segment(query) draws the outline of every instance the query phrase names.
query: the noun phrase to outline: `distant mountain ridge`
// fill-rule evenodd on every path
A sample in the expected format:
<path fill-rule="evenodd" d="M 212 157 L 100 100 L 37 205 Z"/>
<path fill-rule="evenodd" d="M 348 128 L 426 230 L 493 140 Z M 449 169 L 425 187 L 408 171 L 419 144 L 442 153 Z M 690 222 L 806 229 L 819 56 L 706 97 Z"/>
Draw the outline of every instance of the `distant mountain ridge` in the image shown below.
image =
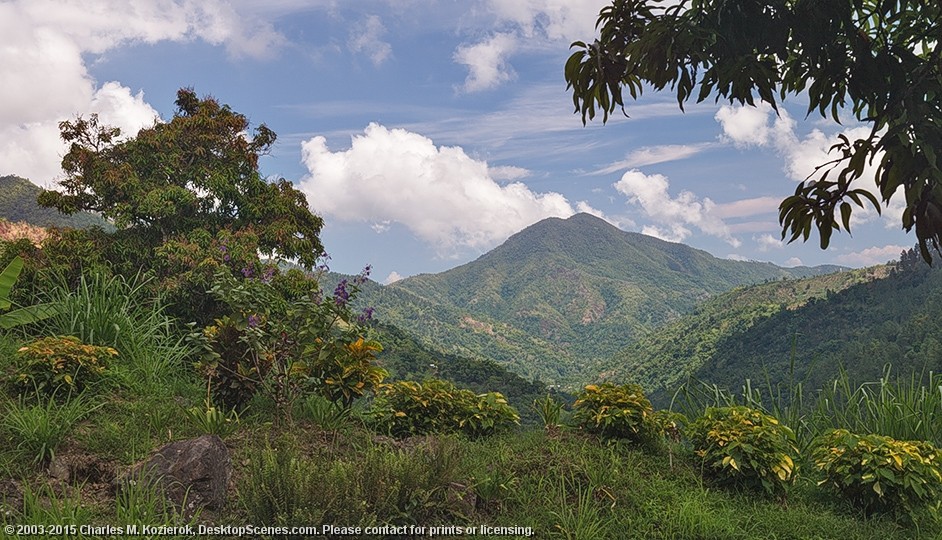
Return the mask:
<path fill-rule="evenodd" d="M 441 273 L 414 276 L 365 293 L 364 300 L 375 306 L 379 317 L 420 337 L 424 342 L 449 351 L 496 360 L 521 374 L 557 384 L 578 382 L 591 377 L 591 367 L 631 343 L 638 335 L 690 311 L 698 302 L 741 285 L 765 281 L 822 274 L 842 270 L 837 266 L 784 268 L 768 263 L 719 259 L 702 250 L 622 230 L 590 214 L 577 214 L 567 219 L 547 218 L 517 233 L 501 245 L 471 262 Z"/>
<path fill-rule="evenodd" d="M 52 208 L 45 208 L 38 205 L 37 198 L 43 189 L 24 178 L 13 175 L 0 176 L 0 217 L 12 222 L 26 222 L 33 226 L 46 227 L 78 228 L 101 227 L 107 230 L 113 226 L 96 214 L 85 212 L 81 212 L 71 215 L 65 215 Z"/>

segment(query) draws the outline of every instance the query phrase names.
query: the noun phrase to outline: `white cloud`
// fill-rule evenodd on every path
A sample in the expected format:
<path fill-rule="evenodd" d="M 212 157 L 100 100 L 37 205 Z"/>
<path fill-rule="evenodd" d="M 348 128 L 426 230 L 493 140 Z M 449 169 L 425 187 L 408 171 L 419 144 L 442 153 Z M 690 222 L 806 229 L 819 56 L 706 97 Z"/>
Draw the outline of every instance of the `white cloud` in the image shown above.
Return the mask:
<path fill-rule="evenodd" d="M 690 235 L 692 231 L 684 225 L 696 227 L 703 233 L 721 238 L 734 247 L 739 247 L 742 243 L 730 234 L 729 228 L 716 213 L 716 204 L 709 198 L 699 199 L 694 193 L 684 190 L 675 197 L 671 197 L 669 190 L 669 180 L 661 174 L 646 175 L 638 170 L 632 170 L 625 173 L 619 181 L 614 184 L 615 189 L 628 197 L 630 203 L 640 206 L 648 218 L 659 224 L 646 226 L 643 233 L 673 241 L 682 241 Z"/>
<path fill-rule="evenodd" d="M 559 193 L 535 193 L 520 181 L 501 186 L 490 174 L 487 163 L 471 158 L 459 147 L 437 147 L 430 138 L 402 129 L 390 129 L 372 122 L 361 135 L 354 136 L 349 150 L 331 152 L 324 137 L 319 136 L 302 143 L 302 160 L 310 172 L 299 184 L 315 210 L 336 220 L 373 223 L 394 222 L 404 225 L 418 237 L 444 253 L 464 246 L 480 250 L 492 247 L 523 228 L 545 217 L 568 217 L 577 212 L 567 199 Z"/>
<path fill-rule="evenodd" d="M 595 34 L 595 26 L 600 9 L 612 2 L 609 0 L 489 0 L 490 11 L 497 16 L 499 22 L 512 24 L 521 35 L 532 38 L 538 36 L 555 41 L 571 42 L 575 40 L 591 40 Z"/>
<path fill-rule="evenodd" d="M 687 145 L 666 145 L 643 147 L 633 151 L 627 155 L 626 159 L 613 163 L 591 174 L 607 174 L 621 170 L 628 169 L 661 163 L 689 158 L 713 146 L 713 142 Z"/>
<path fill-rule="evenodd" d="M 284 40 L 268 23 L 256 18 L 250 21 L 242 17 L 227 3 L 220 0 L 143 0 L 132 2 L 120 0 L 83 1 L 73 0 L 21 0 L 0 3 L 0 112 L 0 160 L 5 172 L 27 177 L 41 185 L 50 186 L 61 171 L 59 165 L 66 148 L 59 138 L 58 122 L 80 114 L 98 113 L 105 123 L 120 126 L 125 134 L 135 134 L 139 128 L 152 124 L 157 114 L 142 98 L 115 80 L 99 86 L 88 73 L 85 60 L 128 43 L 154 43 L 165 40 L 180 41 L 199 39 L 218 45 L 224 45 L 233 57 L 264 57 L 272 54 Z"/>
<path fill-rule="evenodd" d="M 791 257 L 783 263 L 783 267 L 791 268 L 800 266 L 804 266 L 803 262 L 800 258 L 796 257 Z"/>
<path fill-rule="evenodd" d="M 776 197 L 759 197 L 739 200 L 726 203 L 717 204 L 715 214 L 719 217 L 725 219 L 746 217 L 768 213 L 777 213 L 781 199 Z"/>
<path fill-rule="evenodd" d="M 778 238 L 770 234 L 761 234 L 763 235 L 754 236 L 753 239 L 758 245 L 758 251 L 762 252 L 766 252 L 772 249 L 780 249 L 784 248 L 784 245 L 780 238 Z"/>
<path fill-rule="evenodd" d="M 531 175 L 531 171 L 525 168 L 514 166 L 495 166 L 488 169 L 490 177 L 497 181 L 509 181 L 516 180 L 527 177 Z"/>
<path fill-rule="evenodd" d="M 355 53 L 362 53 L 367 55 L 375 66 L 379 66 L 392 55 L 392 48 L 390 44 L 381 39 L 386 32 L 386 29 L 377 15 L 370 15 L 365 21 L 360 24 L 355 26 L 350 35 L 349 44 L 350 50 Z"/>
<path fill-rule="evenodd" d="M 393 271 L 383 280 L 383 285 L 387 285 L 401 280 L 405 278 L 397 272 Z"/>
<path fill-rule="evenodd" d="M 726 256 L 726 259 L 731 260 L 743 262 L 745 262 L 751 260 L 747 257 L 737 254 L 730 254 Z"/>
<path fill-rule="evenodd" d="M 899 259 L 901 252 L 910 248 L 906 246 L 896 245 L 886 245 L 881 247 L 876 246 L 838 256 L 836 260 L 838 263 L 856 267 L 863 267 L 876 265 Z"/>
<path fill-rule="evenodd" d="M 516 46 L 516 38 L 510 33 L 498 33 L 485 40 L 474 44 L 459 46 L 453 57 L 456 62 L 468 67 L 468 75 L 461 89 L 466 92 L 475 92 L 491 89 L 514 78 L 515 74 L 512 68 L 507 62 L 507 57 Z"/>
<path fill-rule="evenodd" d="M 372 224 L 371 227 L 376 234 L 381 234 L 387 232 L 390 228 L 391 224 L 391 220 L 384 220 L 377 223 Z"/>
<path fill-rule="evenodd" d="M 816 128 L 802 138 L 797 135 L 795 122 L 785 109 L 780 109 L 777 117 L 769 105 L 763 103 L 756 107 L 723 105 L 714 116 L 721 126 L 724 133 L 721 138 L 741 148 L 760 147 L 770 147 L 784 158 L 784 170 L 790 179 L 797 181 L 820 177 L 827 169 L 815 171 L 817 167 L 835 159 L 836 155 L 828 151 L 838 140 L 837 135 L 842 134 L 852 141 L 868 137 L 871 129 L 863 126 L 845 128 L 838 132 L 827 134 Z M 896 196 L 882 213 L 886 228 L 899 228 L 905 203 L 901 196 Z M 872 165 L 868 163 L 856 185 L 869 191 L 880 199 L 874 180 L 877 165 L 883 159 L 880 153 L 873 161 Z M 863 208 L 855 206 L 851 222 L 852 226 L 877 218 L 877 213 L 868 203 Z"/>

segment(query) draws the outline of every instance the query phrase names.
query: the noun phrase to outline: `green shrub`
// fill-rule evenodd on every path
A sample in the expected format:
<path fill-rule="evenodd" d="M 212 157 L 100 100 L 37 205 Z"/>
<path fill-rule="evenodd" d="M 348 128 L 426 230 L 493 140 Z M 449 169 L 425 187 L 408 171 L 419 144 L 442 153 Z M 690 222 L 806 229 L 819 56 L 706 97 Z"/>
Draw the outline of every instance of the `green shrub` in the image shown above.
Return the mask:
<path fill-rule="evenodd" d="M 57 392 L 63 386 L 70 391 L 81 392 L 87 386 L 99 378 L 106 370 L 109 360 L 117 356 L 118 352 L 112 348 L 84 344 L 77 337 L 68 336 L 64 337 L 46 337 L 35 340 L 17 350 L 17 359 L 12 376 L 15 385 L 21 394 L 34 390 L 47 395 Z"/>
<path fill-rule="evenodd" d="M 227 413 L 222 409 L 213 405 L 210 399 L 205 399 L 203 407 L 193 407 L 185 410 L 185 414 L 190 423 L 199 430 L 202 434 L 214 434 L 224 438 L 238 430 L 240 421 L 239 415 L 237 411 L 231 410 Z"/>
<path fill-rule="evenodd" d="M 836 429 L 818 437 L 812 455 L 814 466 L 826 476 L 819 484 L 826 485 L 835 490 L 852 503 L 867 512 L 911 511 L 918 505 L 939 500 L 942 495 L 942 453 L 928 442 L 902 441 L 879 435 L 856 435 L 845 429 Z"/>
<path fill-rule="evenodd" d="M 794 461 L 798 454 L 793 431 L 773 417 L 744 406 L 707 408 L 704 414 L 689 426 L 687 434 L 693 444 L 696 454 L 703 458 L 704 463 L 715 478 L 721 481 L 739 484 L 754 488 L 760 487 L 770 494 L 782 494 L 786 485 L 794 481 L 796 468 Z"/>
<path fill-rule="evenodd" d="M 201 338 L 205 354 L 196 366 L 206 379 L 211 389 L 213 401 L 230 410 L 244 411 L 248 403 L 259 390 L 261 380 L 268 371 L 264 362 L 256 362 L 250 346 L 246 341 L 244 330 L 227 316 L 215 321 L 214 325 L 204 328 L 198 337 Z"/>
<path fill-rule="evenodd" d="M 461 432 L 472 437 L 487 435 L 519 423 L 519 416 L 516 410 L 508 404 L 502 394 L 495 392 L 477 395 L 466 389 L 458 389 L 450 382 L 437 379 L 429 379 L 422 383 L 404 381 L 383 385 L 380 389 L 369 414 L 375 426 L 397 437 L 435 433 Z"/>
<path fill-rule="evenodd" d="M 578 395 L 574 407 L 574 419 L 580 427 L 590 432 L 597 433 L 606 438 L 627 439 L 638 442 L 645 440 L 651 435 L 650 419 L 654 411 L 650 402 L 645 396 L 640 386 L 632 384 L 617 386 L 611 383 L 605 383 L 598 385 L 587 385 L 582 393 Z"/>

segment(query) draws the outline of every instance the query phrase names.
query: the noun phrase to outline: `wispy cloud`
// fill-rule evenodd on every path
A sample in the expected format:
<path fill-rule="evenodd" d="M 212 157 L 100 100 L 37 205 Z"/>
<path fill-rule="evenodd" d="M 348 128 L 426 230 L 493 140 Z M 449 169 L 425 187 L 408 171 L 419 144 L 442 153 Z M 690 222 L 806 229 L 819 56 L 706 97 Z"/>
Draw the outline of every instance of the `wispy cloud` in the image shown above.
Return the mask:
<path fill-rule="evenodd" d="M 840 255 L 835 259 L 838 263 L 856 267 L 863 267 L 876 265 L 899 259 L 901 252 L 909 249 L 909 247 L 892 244 L 883 246 L 875 246 L 858 251 Z"/>
<path fill-rule="evenodd" d="M 613 163 L 590 173 L 596 175 L 610 174 L 617 171 L 690 158 L 710 148 L 718 146 L 718 143 L 700 143 L 687 145 L 665 145 L 641 147 L 629 153 L 625 159 Z"/>

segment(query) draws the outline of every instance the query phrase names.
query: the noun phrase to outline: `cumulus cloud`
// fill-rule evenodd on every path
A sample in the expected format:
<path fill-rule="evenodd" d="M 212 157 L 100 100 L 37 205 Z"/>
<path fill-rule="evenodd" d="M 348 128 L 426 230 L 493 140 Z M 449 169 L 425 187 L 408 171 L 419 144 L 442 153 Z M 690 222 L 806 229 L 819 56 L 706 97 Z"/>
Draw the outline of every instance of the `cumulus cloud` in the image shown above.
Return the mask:
<path fill-rule="evenodd" d="M 525 168 L 514 166 L 497 166 L 489 168 L 489 173 L 492 178 L 497 181 L 509 181 L 516 180 L 527 177 L 531 175 L 531 171 Z"/>
<path fill-rule="evenodd" d="M 388 285 L 404 279 L 404 277 L 397 272 L 393 271 L 383 280 L 383 284 Z"/>
<path fill-rule="evenodd" d="M 742 243 L 730 234 L 729 228 L 716 213 L 717 205 L 709 198 L 700 199 L 692 192 L 683 189 L 675 198 L 670 195 L 668 178 L 659 174 L 647 175 L 637 170 L 632 170 L 625 173 L 619 181 L 614 184 L 616 190 L 628 197 L 630 203 L 641 208 L 648 218 L 656 224 L 646 226 L 641 232 L 667 240 L 679 242 L 689 237 L 692 232 L 688 226 L 697 228 L 703 233 L 720 238 L 736 248 Z"/>
<path fill-rule="evenodd" d="M 796 132 L 796 124 L 786 110 L 781 108 L 777 117 L 769 105 L 763 104 L 756 107 L 723 105 L 714 116 L 723 129 L 722 139 L 741 148 L 768 147 L 780 154 L 784 161 L 783 169 L 791 180 L 800 181 L 817 177 L 827 169 L 815 171 L 817 167 L 837 157 L 828 151 L 838 140 L 837 135 L 842 134 L 852 141 L 868 137 L 871 128 L 861 126 L 845 128 L 837 132 L 828 134 L 817 128 L 801 138 Z M 896 196 L 883 212 L 884 223 L 889 228 L 899 228 L 905 204 L 902 197 Z M 857 185 L 880 197 L 874 181 L 877 164 L 881 161 L 883 155 L 878 155 L 871 164 L 866 165 Z M 867 204 L 862 208 L 855 206 L 851 226 L 876 219 L 878 214 Z"/>
<path fill-rule="evenodd" d="M 804 266 L 803 262 L 800 258 L 796 257 L 791 257 L 783 263 L 783 267 L 794 268 L 792 267 Z"/>
<path fill-rule="evenodd" d="M 766 252 L 772 249 L 782 249 L 784 245 L 781 239 L 770 234 L 761 234 L 763 235 L 754 236 L 753 240 L 757 243 L 759 252 Z"/>
<path fill-rule="evenodd" d="M 510 33 L 498 33 L 485 40 L 474 44 L 461 45 L 454 53 L 454 61 L 468 67 L 468 74 L 461 89 L 466 92 L 474 92 L 492 89 L 514 78 L 515 73 L 507 61 L 507 56 L 512 52 L 516 45 L 516 38 Z"/>
<path fill-rule="evenodd" d="M 98 85 L 87 72 L 86 59 L 129 43 L 154 43 L 167 40 L 182 41 L 197 39 L 225 47 L 232 57 L 265 57 L 271 55 L 284 40 L 268 23 L 256 18 L 252 20 L 242 17 L 227 3 L 220 0 L 145 0 L 128 3 L 120 0 L 81 1 L 73 0 L 20 0 L 0 3 L 0 78 L 4 83 L 0 88 L 0 160 L 5 172 L 25 176 L 42 185 L 49 187 L 60 173 L 59 162 L 66 149 L 59 139 L 58 123 L 77 114 L 98 113 L 105 123 L 121 127 L 124 134 L 134 134 L 140 128 L 152 124 L 158 113 L 143 100 L 143 93 L 135 93 L 115 80 Z"/>
<path fill-rule="evenodd" d="M 350 149 L 331 152 L 324 137 L 319 136 L 302 143 L 302 160 L 310 173 L 301 179 L 300 186 L 317 212 L 341 221 L 375 223 L 393 222 L 402 224 L 422 240 L 434 246 L 442 253 L 465 247 L 481 250 L 492 247 L 526 226 L 546 217 L 569 217 L 577 211 L 564 196 L 555 192 L 537 193 L 518 181 L 501 186 L 492 176 L 486 162 L 470 158 L 461 147 L 437 147 L 430 138 L 402 129 L 390 129 L 372 122 L 361 135 L 353 136 Z"/>
<path fill-rule="evenodd" d="M 375 15 L 370 15 L 366 20 L 352 30 L 350 37 L 348 46 L 352 52 L 366 54 L 374 65 L 378 66 L 392 56 L 392 48 L 390 44 L 381 39 L 386 32 L 386 29 L 379 17 Z"/>
<path fill-rule="evenodd" d="M 886 245 L 881 247 L 876 246 L 838 256 L 836 260 L 838 263 L 856 267 L 863 267 L 876 265 L 899 259 L 901 252 L 910 248 L 906 246 L 896 245 Z"/>

